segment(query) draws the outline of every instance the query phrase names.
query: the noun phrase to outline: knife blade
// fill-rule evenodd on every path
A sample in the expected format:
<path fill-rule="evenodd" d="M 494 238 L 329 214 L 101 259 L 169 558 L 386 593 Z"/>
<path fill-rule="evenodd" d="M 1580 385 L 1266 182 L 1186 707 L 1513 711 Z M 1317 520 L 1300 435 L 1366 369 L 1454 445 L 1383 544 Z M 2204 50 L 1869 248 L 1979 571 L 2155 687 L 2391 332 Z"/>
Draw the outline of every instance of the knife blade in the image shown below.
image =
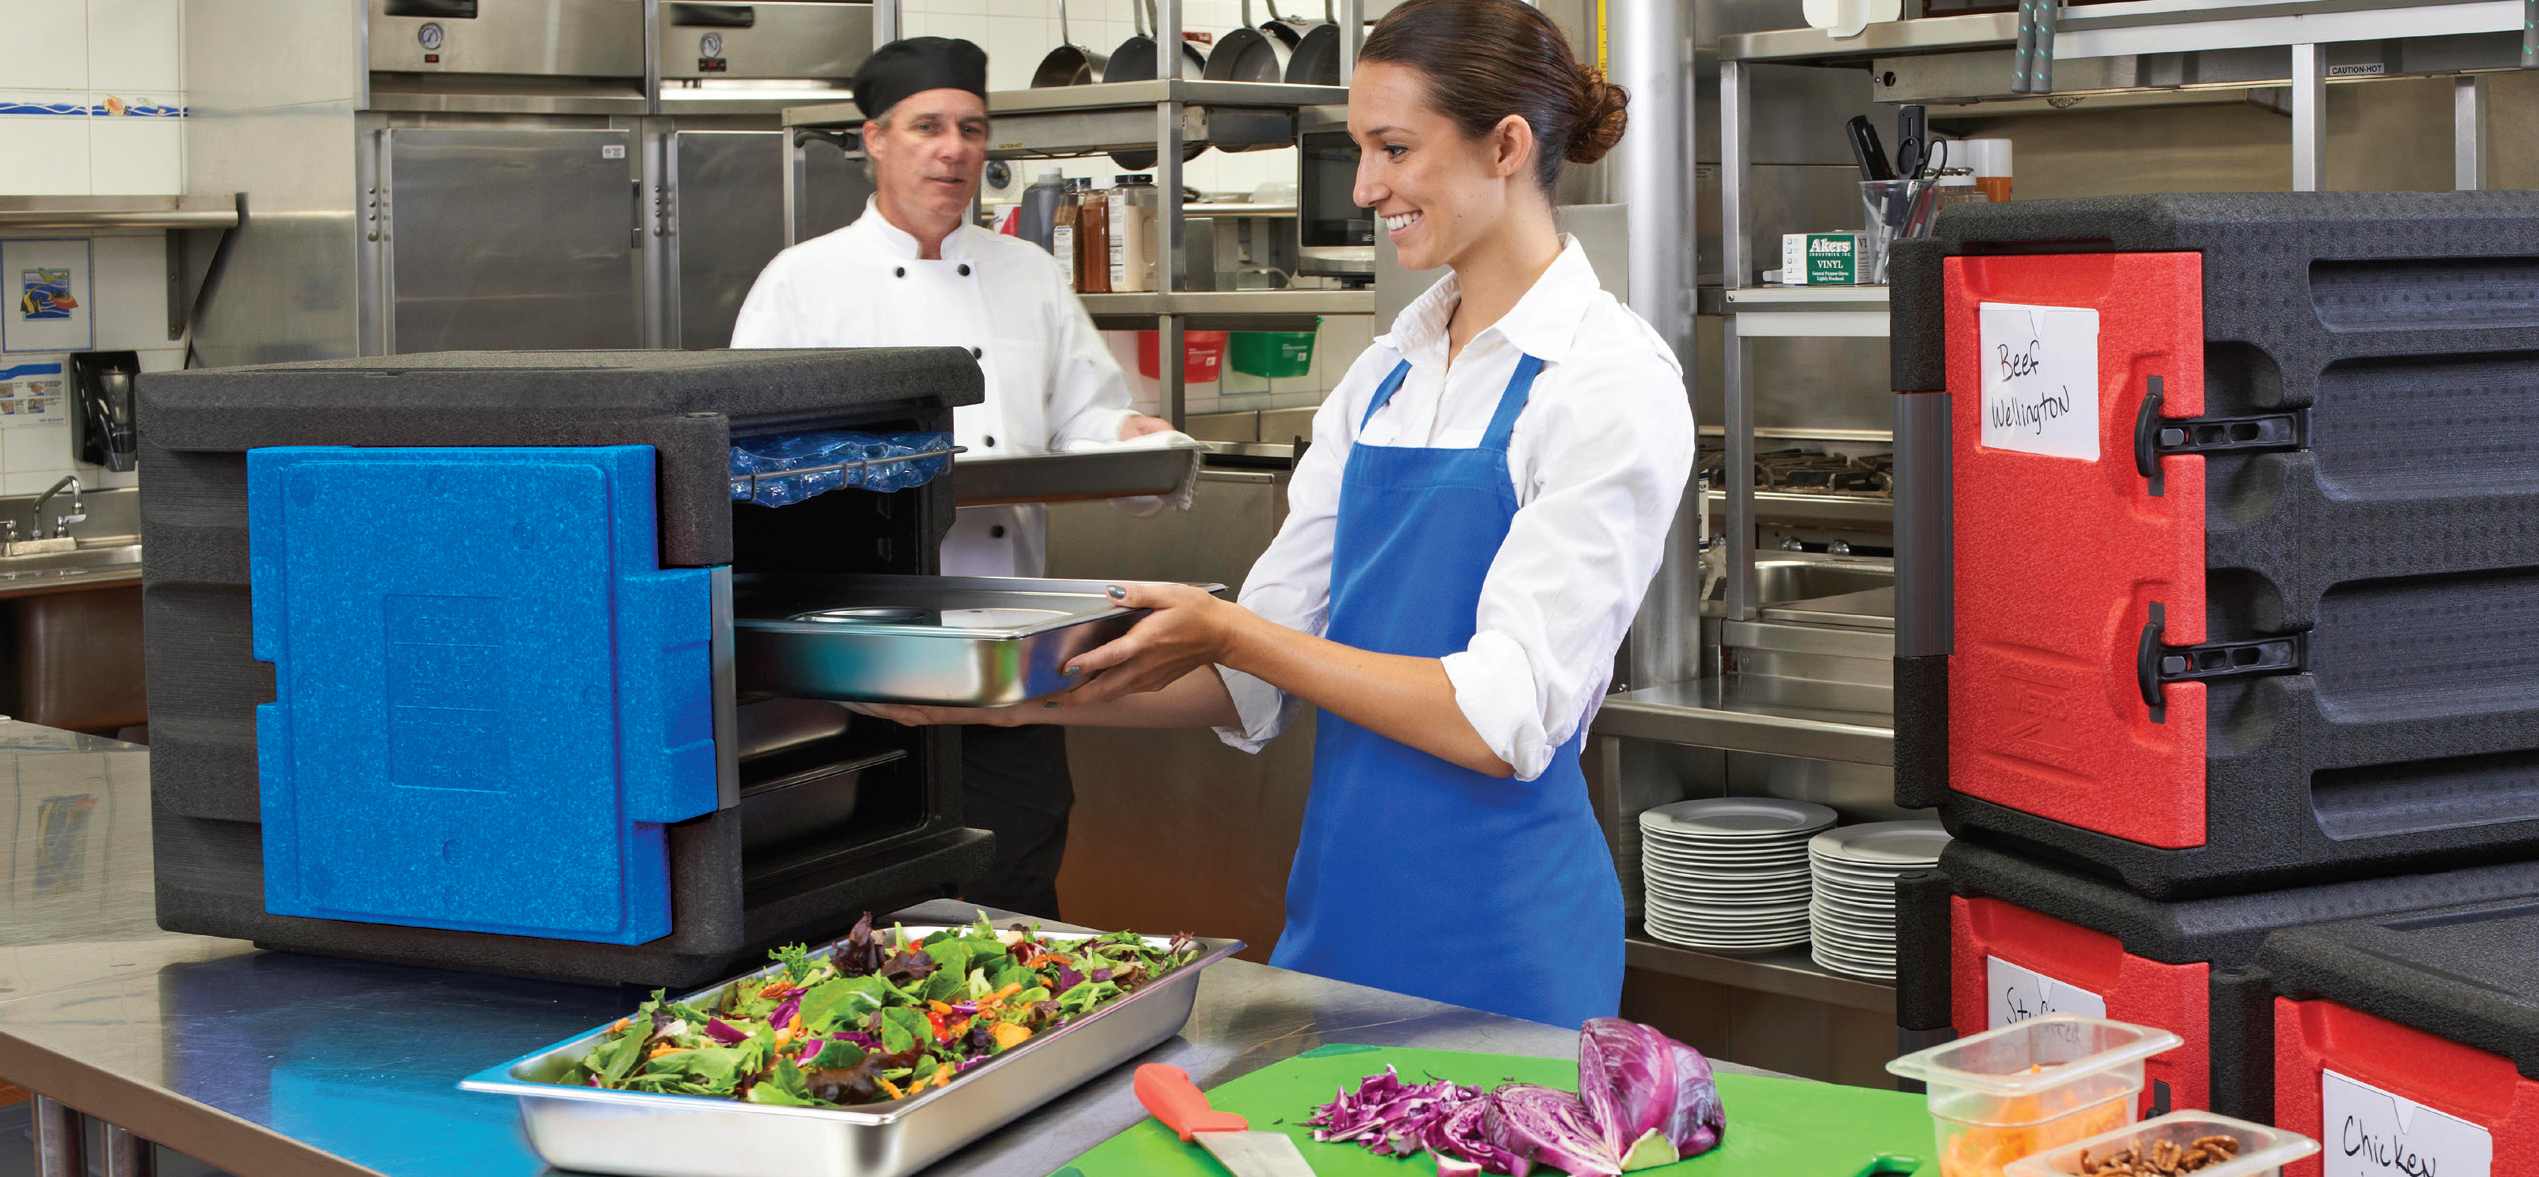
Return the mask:
<path fill-rule="evenodd" d="M 1244 1116 L 1214 1110 L 1206 1097 L 1180 1068 L 1165 1064 L 1145 1064 L 1134 1073 L 1133 1090 L 1142 1105 L 1184 1141 L 1197 1143 L 1217 1158 L 1236 1177 L 1313 1177 L 1313 1172 L 1291 1137 L 1276 1133 L 1251 1131 Z"/>

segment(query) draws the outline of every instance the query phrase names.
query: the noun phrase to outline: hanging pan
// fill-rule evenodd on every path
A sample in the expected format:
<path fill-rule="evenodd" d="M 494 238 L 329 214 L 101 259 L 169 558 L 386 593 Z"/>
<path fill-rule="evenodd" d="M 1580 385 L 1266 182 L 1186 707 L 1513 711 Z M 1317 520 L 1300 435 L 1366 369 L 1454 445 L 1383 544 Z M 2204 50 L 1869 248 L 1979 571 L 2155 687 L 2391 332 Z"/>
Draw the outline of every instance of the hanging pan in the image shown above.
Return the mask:
<path fill-rule="evenodd" d="M 1063 43 L 1043 58 L 1031 79 L 1031 88 L 1043 88 L 1090 84 L 1102 75 L 1109 59 L 1107 55 L 1084 48 L 1074 42 L 1069 28 L 1065 0 L 1058 1 Z"/>
<path fill-rule="evenodd" d="M 1291 84 L 1336 86 L 1340 84 L 1340 29 L 1333 15 L 1330 0 L 1325 0 L 1325 18 L 1305 30 L 1287 64 L 1285 81 Z"/>
<path fill-rule="evenodd" d="M 1102 76 L 1104 83 L 1151 80 L 1156 77 L 1156 39 L 1149 31 L 1154 16 L 1150 0 L 1131 4 L 1137 32 L 1112 53 Z M 1151 169 L 1157 161 L 1156 152 L 1125 150 L 1110 153 L 1110 158 L 1122 168 L 1134 173 Z M 1189 69 L 1183 71 L 1184 76 L 1203 74 L 1207 58 L 1196 46 L 1184 39 L 1181 49 Z M 1185 145 L 1184 161 L 1195 158 L 1205 148 L 1200 145 Z"/>
<path fill-rule="evenodd" d="M 1204 76 L 1211 81 L 1279 82 L 1283 79 L 1289 53 L 1286 44 L 1252 25 L 1249 0 L 1243 0 L 1243 24 L 1219 40 L 1208 56 Z"/>

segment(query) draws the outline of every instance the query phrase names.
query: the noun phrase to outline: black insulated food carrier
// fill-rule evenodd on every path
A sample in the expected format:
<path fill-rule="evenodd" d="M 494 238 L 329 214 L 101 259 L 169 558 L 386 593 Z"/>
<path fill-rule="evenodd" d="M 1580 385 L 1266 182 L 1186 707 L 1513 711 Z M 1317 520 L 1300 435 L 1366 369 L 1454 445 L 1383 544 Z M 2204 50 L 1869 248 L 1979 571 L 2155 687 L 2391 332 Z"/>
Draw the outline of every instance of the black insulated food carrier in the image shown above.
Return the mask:
<path fill-rule="evenodd" d="M 168 930 L 247 939 L 267 947 L 418 964 L 595 981 L 685 987 L 728 975 L 772 945 L 840 932 L 860 914 L 952 893 L 985 870 L 990 839 L 960 822 L 957 734 L 857 719 L 830 703 L 754 696 L 732 670 L 732 579 L 765 573 L 932 573 L 953 511 L 948 478 L 885 494 L 849 487 L 774 508 L 734 500 L 733 439 L 817 430 L 949 432 L 953 407 L 981 399 L 978 366 L 959 348 L 825 351 L 446 353 L 147 374 L 138 385 L 141 454 L 152 484 L 142 506 L 158 921 Z"/>
<path fill-rule="evenodd" d="M 1938 805 L 1951 832 L 2110 877 L 2151 898 L 2203 896 L 2539 857 L 2539 192 L 2167 195 L 1956 206 L 1940 216 L 1933 241 L 1899 244 L 1893 272 L 1898 498 L 1897 787 L 1901 805 Z"/>

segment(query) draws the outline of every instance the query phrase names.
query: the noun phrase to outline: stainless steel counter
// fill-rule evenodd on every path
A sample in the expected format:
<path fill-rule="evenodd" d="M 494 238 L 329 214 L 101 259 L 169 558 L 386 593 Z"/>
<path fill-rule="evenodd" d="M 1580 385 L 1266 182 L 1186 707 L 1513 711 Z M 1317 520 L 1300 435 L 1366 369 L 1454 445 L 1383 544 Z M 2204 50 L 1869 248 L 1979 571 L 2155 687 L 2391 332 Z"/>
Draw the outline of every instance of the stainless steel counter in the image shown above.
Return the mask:
<path fill-rule="evenodd" d="M 244 1177 L 273 1173 L 493 1177 L 544 1171 L 520 1136 L 511 1100 L 456 1091 L 458 1078 L 620 1015 L 642 995 L 618 989 L 262 952 L 243 942 L 165 933 L 154 926 L 147 749 L 21 723 L 0 721 L 0 814 L 13 815 L 4 843 L 7 888 L 0 895 L 0 1078 Z M 1571 1054 L 1573 1032 L 1231 960 L 1206 972 L 1188 1028 L 1148 1057 L 1181 1066 L 1206 1087 L 1332 1041 L 1551 1056 Z M 1038 1177 L 1141 1118 L 1124 1067 L 1028 1115 L 930 1172 Z M 911 910 L 909 919 L 966 912 L 949 902 Z"/>

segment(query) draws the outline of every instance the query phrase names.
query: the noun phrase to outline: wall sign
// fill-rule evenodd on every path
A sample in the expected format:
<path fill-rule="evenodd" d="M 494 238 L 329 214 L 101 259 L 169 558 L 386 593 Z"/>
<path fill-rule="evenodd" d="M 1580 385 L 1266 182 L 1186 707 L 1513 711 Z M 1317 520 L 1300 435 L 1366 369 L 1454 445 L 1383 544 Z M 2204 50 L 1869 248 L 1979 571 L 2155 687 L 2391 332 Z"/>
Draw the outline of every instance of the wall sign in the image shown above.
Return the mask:
<path fill-rule="evenodd" d="M 1986 956 L 1986 986 L 1987 1029 L 1996 1029 L 2050 1013 L 2067 1013 L 2104 1018 L 2108 1014 L 2103 996 L 1995 957 Z"/>
<path fill-rule="evenodd" d="M 1987 303 L 1979 305 L 1979 333 L 1983 374 L 1981 385 L 1981 444 L 1988 448 L 2091 461 L 2100 459 L 2098 312 L 2094 309 Z"/>
<path fill-rule="evenodd" d="M 66 352 L 93 348 L 92 271 L 89 242 L 86 238 L 0 240 L 0 297 L 7 301 L 0 308 L 0 352 Z"/>
<path fill-rule="evenodd" d="M 2481 1127 L 2331 1071 L 2323 1071 L 2321 1142 L 2325 1177 L 2491 1177 L 2493 1145 L 2490 1133 Z"/>
<path fill-rule="evenodd" d="M 0 365 L 0 430 L 42 426 L 67 427 L 68 406 L 63 365 L 58 362 Z"/>

